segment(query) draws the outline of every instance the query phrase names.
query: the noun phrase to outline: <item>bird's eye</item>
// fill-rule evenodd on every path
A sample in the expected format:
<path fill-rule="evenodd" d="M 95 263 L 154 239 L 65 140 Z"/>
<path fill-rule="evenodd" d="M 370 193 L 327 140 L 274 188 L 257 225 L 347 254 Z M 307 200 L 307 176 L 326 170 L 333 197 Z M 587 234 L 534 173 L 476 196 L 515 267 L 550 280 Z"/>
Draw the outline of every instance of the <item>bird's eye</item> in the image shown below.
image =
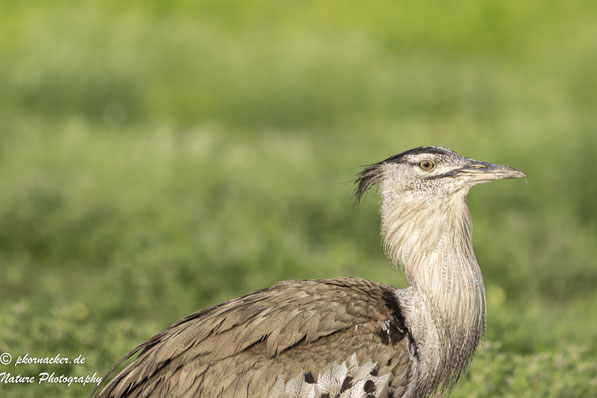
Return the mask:
<path fill-rule="evenodd" d="M 435 168 L 435 164 L 433 161 L 429 160 L 424 160 L 419 163 L 419 167 L 425 171 L 430 171 L 434 169 Z"/>

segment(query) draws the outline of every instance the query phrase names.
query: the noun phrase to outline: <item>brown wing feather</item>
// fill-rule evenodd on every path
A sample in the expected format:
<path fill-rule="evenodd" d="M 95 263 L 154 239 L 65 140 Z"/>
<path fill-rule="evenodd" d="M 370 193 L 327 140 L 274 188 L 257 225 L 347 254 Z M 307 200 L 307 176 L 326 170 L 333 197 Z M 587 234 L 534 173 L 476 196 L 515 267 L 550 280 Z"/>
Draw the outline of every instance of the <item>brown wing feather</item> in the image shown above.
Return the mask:
<path fill-rule="evenodd" d="M 100 393 L 98 397 L 149 396 L 188 396 L 221 397 L 266 396 L 279 375 L 287 380 L 309 372 L 316 377 L 334 362 L 343 363 L 355 352 L 359 362 L 371 361 L 377 364 L 376 371 L 391 373 L 389 392 L 404 391 L 412 376 L 413 345 L 396 309 L 397 305 L 388 304 L 388 297 L 393 297 L 391 286 L 354 278 L 307 281 L 286 281 L 269 288 L 187 316 L 136 348 L 124 360 L 141 351 L 138 357 L 112 380 Z"/>

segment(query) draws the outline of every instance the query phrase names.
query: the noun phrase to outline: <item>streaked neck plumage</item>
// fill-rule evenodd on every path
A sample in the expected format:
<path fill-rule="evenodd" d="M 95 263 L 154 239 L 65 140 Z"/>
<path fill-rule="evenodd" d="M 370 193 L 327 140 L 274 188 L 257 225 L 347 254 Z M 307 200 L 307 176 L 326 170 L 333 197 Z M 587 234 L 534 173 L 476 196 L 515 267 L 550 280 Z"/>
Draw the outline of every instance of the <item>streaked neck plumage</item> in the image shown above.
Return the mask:
<path fill-rule="evenodd" d="M 486 307 L 483 279 L 472 248 L 470 216 L 465 201 L 467 188 L 447 196 L 410 192 L 401 195 L 393 189 L 390 184 L 382 183 L 381 190 L 383 200 L 381 209 L 382 231 L 385 252 L 394 264 L 403 267 L 411 287 L 397 292 L 400 303 L 404 308 L 407 325 L 417 345 L 419 358 L 417 390 L 430 392 L 439 387 L 452 386 L 470 361 L 485 330 Z"/>

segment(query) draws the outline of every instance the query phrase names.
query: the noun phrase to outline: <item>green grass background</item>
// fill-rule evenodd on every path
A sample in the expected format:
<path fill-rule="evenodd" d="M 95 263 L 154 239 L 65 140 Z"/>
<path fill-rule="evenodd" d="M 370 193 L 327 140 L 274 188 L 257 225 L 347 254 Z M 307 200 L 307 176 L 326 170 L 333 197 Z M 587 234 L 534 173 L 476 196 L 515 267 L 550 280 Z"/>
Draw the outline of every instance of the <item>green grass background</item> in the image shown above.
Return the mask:
<path fill-rule="evenodd" d="M 358 2 L 333 0 L 321 1 L 57 1 L 3 2 L 0 8 L 0 349 L 13 355 L 86 357 L 85 365 L 0 365 L 0 372 L 30 376 L 43 371 L 75 376 L 104 372 L 131 348 L 185 314 L 287 279 L 357 276 L 405 287 L 404 276 L 392 269 L 379 247 L 378 197 L 373 192 L 359 208 L 353 208 L 351 180 L 362 166 L 418 145 L 443 145 L 475 159 L 507 164 L 525 170 L 528 180 L 499 182 L 473 189 L 468 200 L 474 224 L 474 246 L 485 277 L 489 307 L 487 338 L 465 376 L 453 390 L 451 397 L 597 397 L 597 2 L 439 0 Z M 0 384 L 1 397 L 86 396 L 90 386 Z"/>

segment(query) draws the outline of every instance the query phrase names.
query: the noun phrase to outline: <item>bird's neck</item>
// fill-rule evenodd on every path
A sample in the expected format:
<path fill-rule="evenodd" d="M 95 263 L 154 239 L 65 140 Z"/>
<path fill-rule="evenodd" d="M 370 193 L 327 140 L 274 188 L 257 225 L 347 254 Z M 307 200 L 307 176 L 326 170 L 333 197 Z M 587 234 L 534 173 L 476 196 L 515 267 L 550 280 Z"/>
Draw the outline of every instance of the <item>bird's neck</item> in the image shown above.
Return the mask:
<path fill-rule="evenodd" d="M 472 248 L 470 216 L 465 201 L 466 192 L 447 199 L 431 198 L 407 198 L 400 200 L 385 197 L 381 211 L 385 252 L 395 265 L 401 265 L 411 286 L 401 292 L 401 303 L 405 306 L 406 320 L 420 351 L 421 370 L 427 373 L 433 389 L 442 383 L 448 385 L 455 382 L 470 360 L 485 329 L 485 296 L 482 276 Z"/>

